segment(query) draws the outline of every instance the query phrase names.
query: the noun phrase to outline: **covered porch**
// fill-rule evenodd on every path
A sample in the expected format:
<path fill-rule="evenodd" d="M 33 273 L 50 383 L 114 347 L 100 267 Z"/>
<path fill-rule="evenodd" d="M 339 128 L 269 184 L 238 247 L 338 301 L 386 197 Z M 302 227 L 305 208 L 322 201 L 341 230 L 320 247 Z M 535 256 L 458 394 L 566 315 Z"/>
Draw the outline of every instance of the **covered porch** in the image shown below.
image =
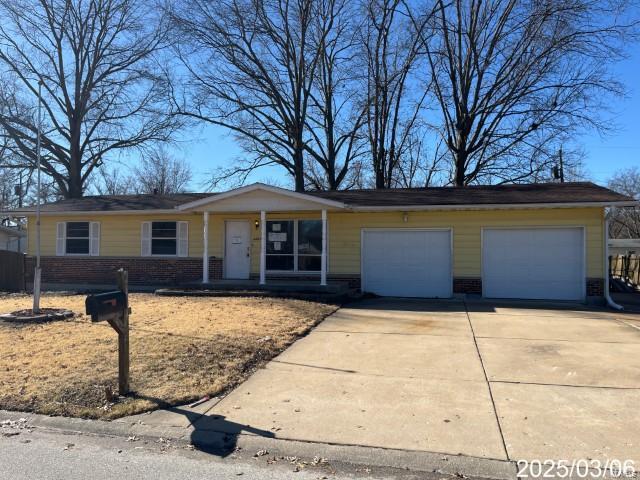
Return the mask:
<path fill-rule="evenodd" d="M 261 184 L 253 184 L 182 205 L 177 209 L 202 215 L 202 286 L 219 289 L 236 287 L 268 289 L 309 290 L 321 287 L 326 291 L 342 288 L 342 282 L 334 282 L 333 287 L 328 281 L 329 268 L 328 255 L 328 212 L 342 210 L 347 207 L 342 203 Z M 216 245 L 216 252 L 222 263 L 212 270 L 212 245 Z"/>

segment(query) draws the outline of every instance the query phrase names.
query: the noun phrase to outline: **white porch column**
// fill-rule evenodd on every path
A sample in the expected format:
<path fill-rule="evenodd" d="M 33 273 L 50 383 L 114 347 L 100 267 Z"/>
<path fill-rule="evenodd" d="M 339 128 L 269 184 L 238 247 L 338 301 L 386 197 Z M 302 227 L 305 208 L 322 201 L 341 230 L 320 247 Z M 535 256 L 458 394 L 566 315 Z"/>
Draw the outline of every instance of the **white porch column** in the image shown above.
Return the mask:
<path fill-rule="evenodd" d="M 322 241 L 321 264 L 321 280 L 320 285 L 325 286 L 327 285 L 327 210 L 323 208 L 322 213 Z"/>
<path fill-rule="evenodd" d="M 209 239 L 208 230 L 209 212 L 205 211 L 203 214 L 203 274 L 202 283 L 209 283 L 209 266 L 208 243 L 208 237 Z"/>
<path fill-rule="evenodd" d="M 266 213 L 263 209 L 260 215 L 261 237 L 260 260 L 260 284 L 262 285 L 266 284 L 266 230 Z"/>

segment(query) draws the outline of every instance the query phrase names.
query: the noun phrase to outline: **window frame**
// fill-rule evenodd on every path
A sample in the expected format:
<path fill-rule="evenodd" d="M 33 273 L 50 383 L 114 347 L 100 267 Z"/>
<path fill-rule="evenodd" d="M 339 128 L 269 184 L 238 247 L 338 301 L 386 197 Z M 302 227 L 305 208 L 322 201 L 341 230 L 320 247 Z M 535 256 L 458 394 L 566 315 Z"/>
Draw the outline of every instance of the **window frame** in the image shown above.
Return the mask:
<path fill-rule="evenodd" d="M 293 221 L 293 254 L 283 254 L 265 253 L 265 273 L 269 274 L 288 275 L 317 275 L 321 274 L 322 268 L 322 252 L 316 255 L 310 254 L 299 254 L 299 221 L 317 221 L 322 223 L 322 218 L 317 218 L 300 217 L 296 218 L 291 218 L 271 219 L 267 218 L 266 222 L 282 222 Z M 276 255 L 285 256 L 292 256 L 294 268 L 291 270 L 272 270 L 267 268 L 266 263 L 267 257 Z M 300 255 L 309 257 L 316 256 L 320 258 L 321 266 L 319 270 L 299 270 L 298 259 Z M 327 252 L 325 252 L 328 265 L 328 240 L 327 243 Z M 265 224 L 265 230 L 267 237 L 269 233 L 267 226 Z M 328 238 L 329 227 L 327 222 L 327 229 L 326 234 Z"/>
<path fill-rule="evenodd" d="M 91 256 L 91 221 L 78 220 L 80 221 L 68 221 L 64 222 L 64 251 L 63 256 Z M 67 234 L 69 225 L 74 223 L 87 223 L 87 237 L 69 237 Z M 68 253 L 68 240 L 74 240 L 87 240 L 87 253 Z"/>
<path fill-rule="evenodd" d="M 149 220 L 150 225 L 149 234 L 149 255 L 153 257 L 178 257 L 179 247 L 179 221 L 169 220 Z M 175 223 L 175 237 L 153 237 L 153 223 Z M 154 239 L 161 240 L 175 240 L 175 253 L 171 254 L 164 253 L 158 254 L 159 253 L 153 254 L 153 243 Z"/>

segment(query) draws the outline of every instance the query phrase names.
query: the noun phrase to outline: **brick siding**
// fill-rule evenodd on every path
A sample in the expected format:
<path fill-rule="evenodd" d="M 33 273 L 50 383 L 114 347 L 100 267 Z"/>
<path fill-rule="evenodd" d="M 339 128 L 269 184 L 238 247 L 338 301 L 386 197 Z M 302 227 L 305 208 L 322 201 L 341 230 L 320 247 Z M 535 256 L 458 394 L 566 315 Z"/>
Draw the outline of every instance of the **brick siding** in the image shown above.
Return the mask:
<path fill-rule="evenodd" d="M 482 294 L 482 282 L 481 278 L 454 278 L 453 283 L 453 289 L 454 293 L 477 294 Z M 590 278 L 586 280 L 586 293 L 588 297 L 602 297 L 604 294 L 604 280 L 600 278 Z"/>
<path fill-rule="evenodd" d="M 133 285 L 176 285 L 200 281 L 202 277 L 202 258 L 174 258 L 140 257 L 123 258 L 115 257 L 94 257 L 46 256 L 41 258 L 42 272 L 42 282 L 52 284 L 107 284 L 115 281 L 115 271 L 122 267 L 129 271 L 129 282 Z M 453 278 L 453 292 L 457 294 L 482 294 L 482 278 Z M 604 280 L 600 278 L 588 278 L 586 282 L 587 297 L 602 297 L 604 293 Z M 218 280 L 223 278 L 223 264 L 222 259 L 210 256 L 209 263 L 210 280 Z M 350 288 L 361 289 L 361 280 L 359 275 L 329 275 L 327 280 L 347 282 Z M 266 280 L 301 280 L 320 281 L 319 275 L 292 276 L 268 276 Z M 33 282 L 34 257 L 27 257 L 25 274 L 27 282 Z"/>
<path fill-rule="evenodd" d="M 126 258 L 114 257 L 93 257 L 47 256 L 41 258 L 42 278 L 42 283 L 91 284 L 105 284 L 115 282 L 115 271 L 122 267 L 129 271 L 129 283 L 135 285 L 174 285 L 202 280 L 202 258 L 171 258 L 137 257 Z M 222 279 L 222 259 L 210 256 L 209 263 L 210 279 Z M 34 262 L 33 257 L 27 257 L 27 282 L 32 282 Z"/>
<path fill-rule="evenodd" d="M 456 294 L 482 294 L 482 282 L 481 278 L 453 278 L 453 292 Z"/>
<path fill-rule="evenodd" d="M 604 297 L 604 279 L 600 278 L 589 278 L 586 282 L 587 297 Z"/>
<path fill-rule="evenodd" d="M 271 275 L 267 274 L 266 279 L 268 283 L 270 280 L 277 281 L 299 281 L 320 282 L 320 274 L 310 275 L 284 275 L 286 274 Z M 359 290 L 361 287 L 361 280 L 359 275 L 327 275 L 327 282 L 346 282 L 349 288 Z M 256 275 L 252 275 L 251 278 L 255 279 L 260 278 Z"/>

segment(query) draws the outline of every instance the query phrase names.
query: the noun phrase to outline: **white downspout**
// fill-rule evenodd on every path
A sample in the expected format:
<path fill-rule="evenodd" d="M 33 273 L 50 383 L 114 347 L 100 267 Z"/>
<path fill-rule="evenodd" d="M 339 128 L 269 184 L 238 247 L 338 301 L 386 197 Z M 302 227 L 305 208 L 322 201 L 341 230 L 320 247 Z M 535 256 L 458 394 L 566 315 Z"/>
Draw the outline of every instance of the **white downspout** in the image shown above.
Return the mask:
<path fill-rule="evenodd" d="M 608 306 L 616 310 L 624 310 L 624 307 L 618 304 L 611 298 L 609 288 L 609 274 L 610 270 L 609 259 L 609 220 L 616 208 L 612 207 L 609 211 L 605 210 L 604 223 L 604 264 L 603 262 L 604 270 L 604 296 Z"/>

